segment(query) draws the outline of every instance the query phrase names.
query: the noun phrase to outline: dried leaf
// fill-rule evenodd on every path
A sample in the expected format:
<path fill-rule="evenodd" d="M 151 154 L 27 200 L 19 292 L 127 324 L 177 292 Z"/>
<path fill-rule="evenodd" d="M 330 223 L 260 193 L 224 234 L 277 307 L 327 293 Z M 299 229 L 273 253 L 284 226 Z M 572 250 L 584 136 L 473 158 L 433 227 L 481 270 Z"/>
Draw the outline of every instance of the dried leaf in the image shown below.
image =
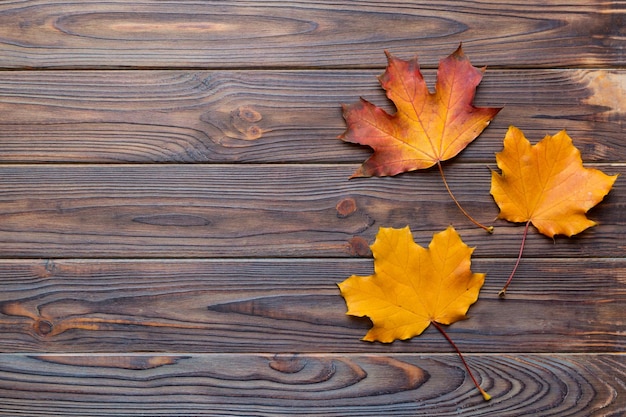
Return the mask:
<path fill-rule="evenodd" d="M 375 241 L 371 247 L 374 258 L 374 276 L 352 276 L 338 285 L 347 303 L 349 315 L 370 317 L 374 327 L 365 335 L 364 340 L 388 343 L 398 339 L 407 339 L 419 335 L 433 322 L 448 325 L 464 318 L 469 306 L 477 300 L 479 291 L 484 282 L 484 274 L 471 273 L 470 268 L 470 258 L 473 250 L 464 243 L 452 226 L 434 236 L 427 250 L 414 242 L 408 226 L 402 229 L 380 228 Z"/>
<path fill-rule="evenodd" d="M 491 398 L 480 386 L 471 372 L 460 351 L 439 324 L 448 325 L 465 318 L 470 305 L 476 302 L 485 278 L 484 274 L 470 272 L 472 249 L 465 244 L 452 226 L 441 232 L 435 234 L 428 248 L 424 248 L 414 242 L 408 226 L 402 229 L 380 228 L 375 241 L 371 247 L 374 258 L 374 274 L 369 276 L 352 276 L 338 285 L 348 307 L 347 314 L 360 317 L 367 316 L 372 320 L 373 326 L 362 340 L 388 343 L 418 336 L 432 323 L 451 344 L 459 355 L 475 385 L 487 401 Z"/>
<path fill-rule="evenodd" d="M 572 236 L 596 224 L 587 218 L 585 213 L 600 202 L 609 192 L 617 177 L 607 175 L 596 169 L 584 168 L 580 153 L 564 130 L 552 136 L 547 136 L 537 144 L 532 146 L 521 131 L 512 125 L 505 136 L 503 152 L 496 154 L 497 165 L 503 173 L 492 172 L 491 193 L 500 209 L 499 217 L 512 222 L 531 222 L 542 234 L 551 237 L 557 234 Z"/>
<path fill-rule="evenodd" d="M 503 299 L 521 260 L 529 226 L 531 222 L 542 234 L 552 238 L 557 234 L 571 236 L 597 224 L 586 217 L 587 211 L 599 203 L 610 191 L 617 177 L 607 175 L 596 169 L 584 168 L 580 153 L 564 130 L 552 136 L 548 135 L 535 145 L 531 145 L 519 129 L 511 125 L 505 137 L 503 151 L 496 154 L 497 164 L 502 173 L 492 172 L 491 193 L 500 210 L 499 217 L 512 222 L 526 222 L 517 261 L 508 279 L 499 294 Z"/>
<path fill-rule="evenodd" d="M 396 105 L 397 113 L 390 115 L 364 99 L 354 105 L 344 106 L 344 116 L 348 129 L 340 137 L 343 141 L 371 146 L 375 153 L 354 173 L 352 177 L 373 176 L 390 176 L 409 171 L 428 168 L 454 157 L 481 133 L 500 110 L 499 108 L 477 108 L 472 105 L 476 88 L 481 81 L 484 70 L 473 67 L 460 46 L 455 52 L 440 62 L 435 92 L 430 93 L 420 71 L 417 59 L 406 61 L 394 57 L 387 52 L 388 66 L 385 72 L 379 79 L 389 98 Z"/>

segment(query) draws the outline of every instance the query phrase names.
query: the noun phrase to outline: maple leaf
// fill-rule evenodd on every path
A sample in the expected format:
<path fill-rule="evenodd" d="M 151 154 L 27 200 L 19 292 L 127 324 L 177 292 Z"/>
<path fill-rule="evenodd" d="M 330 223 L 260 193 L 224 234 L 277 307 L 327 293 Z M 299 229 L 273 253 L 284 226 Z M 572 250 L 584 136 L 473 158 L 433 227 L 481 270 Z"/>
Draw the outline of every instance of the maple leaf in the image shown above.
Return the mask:
<path fill-rule="evenodd" d="M 526 225 L 518 258 L 514 269 L 500 295 L 504 296 L 521 258 L 529 225 L 532 223 L 540 233 L 550 237 L 561 234 L 569 237 L 597 224 L 586 217 L 586 212 L 600 202 L 610 191 L 617 177 L 607 175 L 596 169 L 585 168 L 579 151 L 565 131 L 561 131 L 553 136 L 548 135 L 535 145 L 531 145 L 521 130 L 511 125 L 505 136 L 503 151 L 496 154 L 497 165 L 502 173 L 492 171 L 491 193 L 500 210 L 499 218 L 514 222 L 525 222 Z"/>
<path fill-rule="evenodd" d="M 339 138 L 347 142 L 370 146 L 375 151 L 351 177 L 390 176 L 405 172 L 438 166 L 446 188 L 457 205 L 470 220 L 487 230 L 469 216 L 456 200 L 446 182 L 440 162 L 453 158 L 479 135 L 501 109 L 497 108 L 478 108 L 472 104 L 476 88 L 481 81 L 484 70 L 473 67 L 460 46 L 455 52 L 440 62 L 437 74 L 437 80 L 434 92 L 430 92 L 420 71 L 417 58 L 407 61 L 396 58 L 386 51 L 389 66 L 379 80 L 389 99 L 395 104 L 397 111 L 393 116 L 362 98 L 357 104 L 342 107 L 347 129 Z"/>
<path fill-rule="evenodd" d="M 453 346 L 462 360 L 476 386 L 488 401 L 489 396 L 477 383 L 461 353 L 439 324 L 448 325 L 465 318 L 470 305 L 476 301 L 485 278 L 484 274 L 470 272 L 472 249 L 465 244 L 452 226 L 434 235 L 427 250 L 414 242 L 409 226 L 399 229 L 381 227 L 371 248 L 374 258 L 374 274 L 369 276 L 351 276 L 338 285 L 348 307 L 347 315 L 371 318 L 373 325 L 362 340 L 387 343 L 411 338 L 419 335 L 432 323 Z"/>

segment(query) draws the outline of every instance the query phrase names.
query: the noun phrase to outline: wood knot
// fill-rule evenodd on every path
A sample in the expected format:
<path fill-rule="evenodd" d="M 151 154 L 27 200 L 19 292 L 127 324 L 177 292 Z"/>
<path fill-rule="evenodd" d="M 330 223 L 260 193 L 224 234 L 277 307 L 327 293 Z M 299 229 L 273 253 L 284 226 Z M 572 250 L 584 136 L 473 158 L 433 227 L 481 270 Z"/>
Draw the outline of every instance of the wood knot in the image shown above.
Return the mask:
<path fill-rule="evenodd" d="M 241 106 L 233 112 L 237 118 L 243 121 L 250 123 L 255 123 L 262 120 L 262 115 L 251 107 L 249 106 Z"/>
<path fill-rule="evenodd" d="M 368 256 L 371 254 L 370 248 L 367 241 L 361 237 L 355 236 L 350 239 L 348 243 L 349 243 L 349 250 L 352 255 L 363 256 L 363 257 Z"/>
<path fill-rule="evenodd" d="M 238 138 L 245 140 L 256 140 L 262 137 L 263 131 L 256 123 L 262 120 L 262 115 L 252 107 L 243 105 L 232 111 L 230 117 L 232 126 L 243 135 Z"/>
<path fill-rule="evenodd" d="M 306 360 L 300 358 L 296 355 L 282 356 L 284 355 L 275 355 L 273 359 L 269 363 L 270 368 L 276 371 L 283 373 L 291 374 L 301 372 L 305 368 L 306 364 Z"/>
<path fill-rule="evenodd" d="M 47 336 L 48 335 L 52 332 L 53 328 L 53 324 L 47 320 L 42 320 L 40 319 L 35 321 L 34 325 L 34 329 L 36 333 L 43 336 Z"/>
<path fill-rule="evenodd" d="M 357 209 L 356 201 L 352 198 L 345 198 L 338 202 L 336 206 L 337 213 L 337 217 L 344 218 L 348 217 L 354 213 Z"/>
<path fill-rule="evenodd" d="M 245 139 L 248 140 L 255 140 L 261 138 L 262 134 L 262 130 L 259 126 L 254 125 L 249 127 L 243 132 L 245 135 Z"/>

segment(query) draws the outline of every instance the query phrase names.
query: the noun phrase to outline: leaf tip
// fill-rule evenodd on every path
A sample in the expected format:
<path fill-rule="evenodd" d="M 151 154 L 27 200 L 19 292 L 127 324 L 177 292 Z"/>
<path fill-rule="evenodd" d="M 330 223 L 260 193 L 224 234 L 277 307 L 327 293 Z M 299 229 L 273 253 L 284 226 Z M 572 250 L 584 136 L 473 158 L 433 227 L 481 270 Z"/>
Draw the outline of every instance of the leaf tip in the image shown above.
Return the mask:
<path fill-rule="evenodd" d="M 355 171 L 349 178 L 350 179 L 368 177 L 372 175 L 366 175 L 363 169 L 361 167 Z"/>
<path fill-rule="evenodd" d="M 465 55 L 462 48 L 463 44 L 464 43 L 460 42 L 459 45 L 452 55 L 461 58 L 463 58 Z"/>

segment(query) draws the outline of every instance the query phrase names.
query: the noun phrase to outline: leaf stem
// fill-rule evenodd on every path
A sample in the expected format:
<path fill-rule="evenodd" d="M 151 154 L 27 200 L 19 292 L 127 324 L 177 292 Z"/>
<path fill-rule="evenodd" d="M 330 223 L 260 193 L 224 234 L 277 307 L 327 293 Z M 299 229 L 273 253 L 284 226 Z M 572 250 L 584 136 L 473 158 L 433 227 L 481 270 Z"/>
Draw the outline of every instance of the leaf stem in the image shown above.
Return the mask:
<path fill-rule="evenodd" d="M 523 252 L 525 245 L 526 238 L 529 230 L 530 220 L 528 220 L 525 226 L 522 239 L 518 256 L 517 260 L 513 269 L 506 283 L 502 289 L 498 294 L 501 299 L 504 299 L 506 295 L 506 291 L 512 280 L 515 274 L 520 262 Z"/>
<path fill-rule="evenodd" d="M 494 227 L 492 226 L 486 226 L 480 223 L 467 213 L 465 209 L 463 208 L 455 197 L 450 188 L 445 177 L 441 161 L 437 161 L 437 165 L 446 189 L 454 202 L 464 215 L 473 223 L 477 226 L 483 229 L 489 233 L 493 233 Z"/>
<path fill-rule="evenodd" d="M 480 392 L 485 400 L 486 401 L 490 401 L 491 397 L 478 383 L 470 369 L 468 365 L 461 352 L 456 345 L 440 325 L 434 321 L 430 321 L 439 331 L 446 339 L 451 345 L 453 347 L 460 358 L 468 373 L 474 384 Z"/>

